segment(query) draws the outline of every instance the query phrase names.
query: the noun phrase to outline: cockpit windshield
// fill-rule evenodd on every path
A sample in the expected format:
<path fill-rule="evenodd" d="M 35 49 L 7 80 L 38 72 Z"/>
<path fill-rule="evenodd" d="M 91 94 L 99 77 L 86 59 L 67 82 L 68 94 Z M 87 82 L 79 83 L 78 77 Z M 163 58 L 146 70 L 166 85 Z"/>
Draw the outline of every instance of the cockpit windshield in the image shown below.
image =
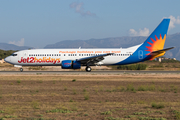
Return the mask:
<path fill-rule="evenodd" d="M 11 56 L 16 56 L 18 55 L 13 53 Z"/>

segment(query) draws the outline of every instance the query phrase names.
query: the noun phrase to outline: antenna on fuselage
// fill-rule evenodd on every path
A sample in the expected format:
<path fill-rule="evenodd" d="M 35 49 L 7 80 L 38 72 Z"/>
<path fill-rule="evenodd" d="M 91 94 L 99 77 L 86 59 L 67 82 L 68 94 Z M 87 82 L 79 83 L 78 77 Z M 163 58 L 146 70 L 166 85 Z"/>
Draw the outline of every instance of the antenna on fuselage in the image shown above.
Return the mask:
<path fill-rule="evenodd" d="M 78 48 L 81 49 L 81 46 Z"/>

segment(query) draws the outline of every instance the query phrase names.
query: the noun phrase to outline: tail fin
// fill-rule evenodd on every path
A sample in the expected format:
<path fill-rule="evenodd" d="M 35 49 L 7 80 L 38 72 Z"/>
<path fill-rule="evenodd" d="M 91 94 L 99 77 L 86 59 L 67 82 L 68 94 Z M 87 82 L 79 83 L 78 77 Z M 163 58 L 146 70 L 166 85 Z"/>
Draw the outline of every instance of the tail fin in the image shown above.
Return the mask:
<path fill-rule="evenodd" d="M 141 44 L 139 48 L 136 49 L 132 56 L 130 56 L 126 59 L 120 62 L 115 64 L 115 65 L 124 64 L 128 64 L 140 62 L 148 60 L 151 60 L 157 57 L 164 55 L 166 51 L 166 49 L 163 49 L 164 47 L 165 42 L 168 29 L 169 25 L 170 19 L 163 19 L 162 21 L 157 27 L 146 40 L 143 44 Z M 151 53 L 156 52 L 153 54 Z M 169 50 L 168 48 L 167 50 Z"/>
<path fill-rule="evenodd" d="M 139 50 L 143 50 L 144 54 L 146 55 L 150 55 L 150 53 L 152 53 L 154 51 L 162 50 L 164 47 L 165 42 L 167 33 L 170 20 L 171 19 L 163 19 L 161 23 L 158 26 L 147 39 L 139 48 Z"/>

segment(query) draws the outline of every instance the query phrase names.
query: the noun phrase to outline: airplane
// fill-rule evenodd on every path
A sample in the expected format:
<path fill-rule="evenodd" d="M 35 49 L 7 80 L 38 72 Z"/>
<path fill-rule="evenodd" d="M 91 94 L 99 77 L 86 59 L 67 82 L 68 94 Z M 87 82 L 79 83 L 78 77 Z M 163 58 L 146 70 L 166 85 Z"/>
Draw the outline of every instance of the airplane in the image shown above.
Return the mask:
<path fill-rule="evenodd" d="M 88 72 L 92 71 L 91 66 L 103 66 L 116 65 L 120 65 L 131 64 L 155 59 L 157 57 L 163 56 L 166 52 L 166 51 L 175 48 L 173 47 L 172 47 L 164 49 L 164 46 L 167 35 L 170 19 L 166 19 L 168 18 L 162 20 L 160 24 L 157 27 L 145 41 L 145 42 L 139 45 L 138 45 L 124 49 L 120 48 L 114 48 L 108 49 L 110 48 L 98 49 L 80 49 L 82 48 L 76 49 L 40 49 L 24 50 L 13 53 L 12 55 L 5 58 L 6 62 L 14 65 L 14 67 L 20 67 L 20 71 L 22 72 L 23 70 L 22 66 L 61 66 L 62 69 L 81 69 L 81 66 L 86 66 L 85 70 Z"/>

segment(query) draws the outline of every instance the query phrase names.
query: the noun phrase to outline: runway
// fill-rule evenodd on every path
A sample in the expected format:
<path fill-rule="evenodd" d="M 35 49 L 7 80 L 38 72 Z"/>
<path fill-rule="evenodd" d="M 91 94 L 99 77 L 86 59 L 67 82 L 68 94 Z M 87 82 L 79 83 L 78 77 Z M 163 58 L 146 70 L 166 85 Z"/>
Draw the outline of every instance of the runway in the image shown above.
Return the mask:
<path fill-rule="evenodd" d="M 101 74 L 111 75 L 116 74 L 180 74 L 180 71 L 114 71 L 100 70 L 96 71 L 98 70 L 89 72 L 83 71 L 22 71 L 24 72 L 16 71 L 0 71 L 0 75 L 6 74 L 11 75 L 15 74 L 16 75 L 36 75 L 49 74 L 54 75 L 52 74 L 68 75 L 68 74 L 71 75 L 84 75 L 82 74 L 86 75 L 89 74 L 90 76 L 90 74 L 94 75 Z"/>

